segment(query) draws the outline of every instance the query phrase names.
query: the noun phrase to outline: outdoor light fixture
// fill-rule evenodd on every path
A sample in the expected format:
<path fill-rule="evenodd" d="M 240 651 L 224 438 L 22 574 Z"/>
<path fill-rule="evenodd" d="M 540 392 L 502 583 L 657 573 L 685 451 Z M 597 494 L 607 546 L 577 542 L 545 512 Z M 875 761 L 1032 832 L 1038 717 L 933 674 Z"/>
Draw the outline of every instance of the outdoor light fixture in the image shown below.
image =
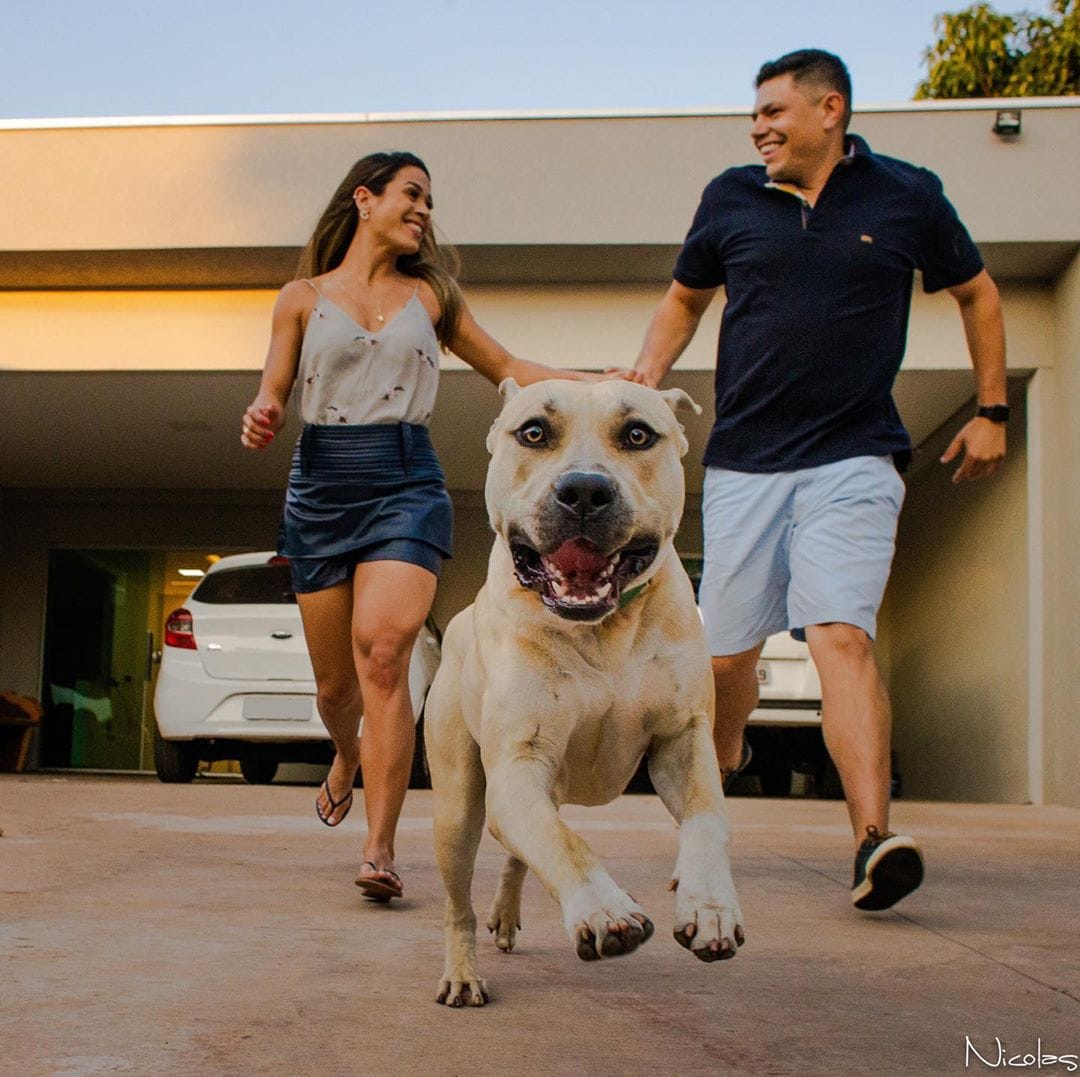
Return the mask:
<path fill-rule="evenodd" d="M 1017 109 L 998 110 L 992 130 L 998 136 L 1004 138 L 1019 136 L 1021 132 L 1021 110 Z"/>
<path fill-rule="evenodd" d="M 179 575 L 186 578 L 200 578 L 206 574 L 202 569 L 194 568 L 181 568 L 177 570 Z"/>

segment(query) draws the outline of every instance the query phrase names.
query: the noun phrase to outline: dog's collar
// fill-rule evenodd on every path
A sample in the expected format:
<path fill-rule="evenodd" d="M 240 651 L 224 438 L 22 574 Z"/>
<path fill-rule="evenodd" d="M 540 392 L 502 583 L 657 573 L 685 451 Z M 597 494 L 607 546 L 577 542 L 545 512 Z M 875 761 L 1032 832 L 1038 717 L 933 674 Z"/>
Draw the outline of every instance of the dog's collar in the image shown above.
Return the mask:
<path fill-rule="evenodd" d="M 646 589 L 651 581 L 651 579 L 622 593 L 619 601 L 618 608 L 623 609 L 641 595 Z"/>

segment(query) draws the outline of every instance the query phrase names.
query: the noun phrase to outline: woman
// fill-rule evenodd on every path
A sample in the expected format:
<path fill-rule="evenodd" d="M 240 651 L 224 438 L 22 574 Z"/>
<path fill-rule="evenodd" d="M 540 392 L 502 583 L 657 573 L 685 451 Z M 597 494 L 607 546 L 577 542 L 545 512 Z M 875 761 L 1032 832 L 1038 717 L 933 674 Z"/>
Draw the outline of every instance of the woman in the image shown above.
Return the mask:
<path fill-rule="evenodd" d="M 316 811 L 324 825 L 339 826 L 351 808 L 353 779 L 361 765 L 368 827 L 358 885 L 376 901 L 403 896 L 402 882 L 394 867 L 394 839 L 414 751 L 414 724 L 407 682 L 412 646 L 431 608 L 442 559 L 451 555 L 451 504 L 427 429 L 437 389 L 439 350 L 449 349 L 494 383 L 511 376 L 521 385 L 550 377 L 588 377 L 515 358 L 476 324 L 444 263 L 432 230 L 431 178 L 421 159 L 399 151 L 367 155 L 353 166 L 326 208 L 305 251 L 298 278 L 283 287 L 273 310 L 272 334 L 259 392 L 243 416 L 242 445 L 263 450 L 283 425 L 290 389 L 298 383 L 303 431 L 293 456 L 279 548 L 288 557 L 316 680 L 318 709 L 337 751 L 317 798 Z M 364 717 L 364 736 L 357 741 L 361 713 Z"/>

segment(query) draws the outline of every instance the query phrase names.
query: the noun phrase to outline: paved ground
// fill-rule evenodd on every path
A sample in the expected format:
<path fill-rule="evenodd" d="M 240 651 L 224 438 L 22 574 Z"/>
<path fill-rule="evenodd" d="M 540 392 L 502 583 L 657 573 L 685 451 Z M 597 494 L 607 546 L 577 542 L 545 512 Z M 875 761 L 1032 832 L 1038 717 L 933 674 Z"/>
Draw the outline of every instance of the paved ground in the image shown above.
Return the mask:
<path fill-rule="evenodd" d="M 924 840 L 929 882 L 896 911 L 871 918 L 847 905 L 850 866 L 843 809 L 837 802 L 733 798 L 735 875 L 748 925 L 748 942 L 736 960 L 704 966 L 670 939 L 668 881 L 676 833 L 657 799 L 631 796 L 603 809 L 567 810 L 566 815 L 659 923 L 655 939 L 633 956 L 593 964 L 579 962 L 562 932 L 556 907 L 531 879 L 526 887 L 525 927 L 514 955 L 498 955 L 485 935 L 479 948 L 495 1000 L 485 1010 L 446 1010 L 432 1001 L 442 962 L 442 894 L 430 849 L 431 793 L 410 793 L 398 851 L 409 900 L 390 908 L 365 903 L 353 885 L 363 815 L 358 806 L 340 831 L 325 830 L 314 818 L 312 787 L 251 787 L 226 779 L 170 787 L 149 780 L 3 775 L 0 790 L 0 1072 L 7 1074 L 475 1074 L 948 1074 L 988 1070 L 964 1038 L 989 1062 L 999 1061 L 996 1037 L 1016 1069 L 1042 1046 L 1041 1074 L 1069 1072 L 1046 1055 L 1080 1055 L 1080 811 L 899 802 L 894 822 Z M 478 865 L 477 909 L 486 914 L 502 854 L 486 837 Z"/>

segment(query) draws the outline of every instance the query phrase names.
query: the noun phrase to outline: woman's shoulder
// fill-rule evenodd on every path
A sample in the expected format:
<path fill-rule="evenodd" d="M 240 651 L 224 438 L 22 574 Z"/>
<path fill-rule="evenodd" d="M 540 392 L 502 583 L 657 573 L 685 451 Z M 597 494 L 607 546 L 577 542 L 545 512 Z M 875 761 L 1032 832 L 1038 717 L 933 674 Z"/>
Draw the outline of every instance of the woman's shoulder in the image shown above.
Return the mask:
<path fill-rule="evenodd" d="M 293 313 L 297 315 L 308 315 L 321 294 L 317 284 L 318 279 L 299 278 L 288 282 L 280 289 L 276 303 L 277 308 L 284 313 Z"/>
<path fill-rule="evenodd" d="M 437 323 L 442 313 L 440 299 L 430 284 L 422 278 L 412 278 L 415 289 L 415 294 L 427 311 L 433 323 Z"/>

